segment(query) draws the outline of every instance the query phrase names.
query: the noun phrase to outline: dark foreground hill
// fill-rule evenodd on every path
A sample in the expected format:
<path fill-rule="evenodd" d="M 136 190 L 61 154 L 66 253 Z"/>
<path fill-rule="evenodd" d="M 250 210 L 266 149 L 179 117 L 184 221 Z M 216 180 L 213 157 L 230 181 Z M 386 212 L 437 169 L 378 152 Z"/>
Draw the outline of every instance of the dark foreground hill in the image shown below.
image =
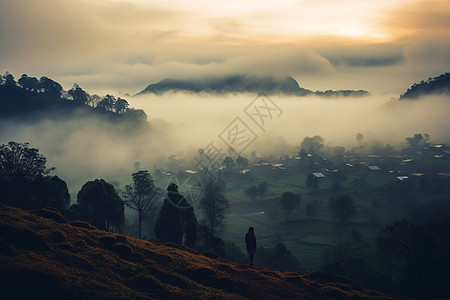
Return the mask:
<path fill-rule="evenodd" d="M 368 91 L 358 90 L 342 90 L 334 91 L 330 90 L 324 91 L 313 91 L 300 87 L 297 81 L 291 77 L 259 76 L 235 75 L 230 76 L 183 80 L 173 79 L 165 79 L 157 83 L 151 84 L 136 95 L 149 94 L 153 94 L 160 95 L 169 92 L 179 92 L 202 93 L 216 94 L 239 93 L 265 93 L 269 95 L 281 94 L 285 95 L 300 96 L 315 95 L 331 97 L 336 96 L 364 96 L 368 95 Z"/>
<path fill-rule="evenodd" d="M 123 235 L 101 231 L 85 222 L 77 221 L 67 222 L 57 210 L 45 209 L 29 212 L 16 208 L 0 206 L 0 299 L 7 299 L 393 299 L 383 294 L 361 288 L 346 278 L 328 275 L 324 273 L 313 273 L 306 275 L 235 264 L 219 259 L 211 258 L 212 254 L 199 254 L 192 250 L 178 245 L 164 245 L 153 242 L 136 239 Z"/>

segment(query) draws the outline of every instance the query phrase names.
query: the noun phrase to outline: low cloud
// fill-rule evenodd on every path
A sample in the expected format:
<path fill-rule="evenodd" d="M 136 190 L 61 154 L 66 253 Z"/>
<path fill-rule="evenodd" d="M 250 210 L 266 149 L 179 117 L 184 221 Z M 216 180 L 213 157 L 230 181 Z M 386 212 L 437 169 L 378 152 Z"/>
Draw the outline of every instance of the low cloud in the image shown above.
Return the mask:
<path fill-rule="evenodd" d="M 244 109 L 255 99 L 256 95 L 248 94 L 217 96 L 175 93 L 162 96 L 148 95 L 130 98 L 130 104 L 135 107 L 144 109 L 149 117 L 151 127 L 151 131 L 141 131 L 125 130 L 121 126 L 76 114 L 64 120 L 44 120 L 37 122 L 25 122 L 0 121 L 0 145 L 10 141 L 28 142 L 48 158 L 48 166 L 57 168 L 56 174 L 68 182 L 71 193 L 75 196 L 86 181 L 101 178 L 123 184 L 128 184 L 136 162 L 140 162 L 141 168 L 154 172 L 155 168 L 167 168 L 168 159 L 172 154 L 180 158 L 192 159 L 196 155 L 199 148 L 204 148 L 212 141 L 226 153 L 226 144 L 218 137 L 236 117 L 240 117 L 255 133 L 259 138 L 241 154 L 248 157 L 252 151 L 262 154 L 297 154 L 301 142 L 305 136 L 321 135 L 329 146 L 344 146 L 347 150 L 357 145 L 355 137 L 358 132 L 363 133 L 368 147 L 374 142 L 387 143 L 397 147 L 405 147 L 405 137 L 420 133 L 429 133 L 434 142 L 449 143 L 450 122 L 448 118 L 450 103 L 446 96 L 436 96 L 424 98 L 417 101 L 394 101 L 385 97 L 375 96 L 360 98 L 333 98 L 272 96 L 272 100 L 284 113 L 267 121 L 267 125 L 263 131 L 244 113 Z"/>

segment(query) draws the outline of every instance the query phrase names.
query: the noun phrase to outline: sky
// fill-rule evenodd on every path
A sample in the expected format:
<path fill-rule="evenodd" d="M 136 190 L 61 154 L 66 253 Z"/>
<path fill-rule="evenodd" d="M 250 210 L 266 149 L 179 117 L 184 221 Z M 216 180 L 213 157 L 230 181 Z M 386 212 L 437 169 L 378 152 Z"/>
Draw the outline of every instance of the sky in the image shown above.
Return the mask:
<path fill-rule="evenodd" d="M 341 89 L 364 89 L 375 94 L 398 96 L 415 82 L 450 71 L 450 0 L 383 0 L 371 1 L 349 0 L 283 0 L 217 1 L 195 0 L 191 1 L 123 0 L 0 0 L 0 73 L 8 71 L 18 78 L 25 73 L 31 76 L 47 76 L 61 83 L 65 89 L 70 89 L 75 82 L 90 93 L 110 92 L 135 94 L 150 84 L 168 77 L 181 79 L 185 78 L 239 74 L 253 74 L 293 76 L 302 87 L 314 90 Z"/>

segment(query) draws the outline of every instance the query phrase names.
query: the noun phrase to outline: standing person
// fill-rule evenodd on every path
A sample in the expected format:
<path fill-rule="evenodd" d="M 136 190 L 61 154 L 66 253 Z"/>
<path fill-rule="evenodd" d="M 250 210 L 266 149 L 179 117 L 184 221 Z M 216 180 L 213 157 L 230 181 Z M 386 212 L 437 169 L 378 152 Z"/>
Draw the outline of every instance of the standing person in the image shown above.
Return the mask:
<path fill-rule="evenodd" d="M 257 247 L 256 242 L 256 238 L 254 233 L 254 229 L 253 227 L 249 227 L 248 232 L 245 237 L 245 240 L 247 251 L 249 255 L 250 261 L 250 265 L 253 266 L 254 264 L 254 258 L 256 251 Z"/>

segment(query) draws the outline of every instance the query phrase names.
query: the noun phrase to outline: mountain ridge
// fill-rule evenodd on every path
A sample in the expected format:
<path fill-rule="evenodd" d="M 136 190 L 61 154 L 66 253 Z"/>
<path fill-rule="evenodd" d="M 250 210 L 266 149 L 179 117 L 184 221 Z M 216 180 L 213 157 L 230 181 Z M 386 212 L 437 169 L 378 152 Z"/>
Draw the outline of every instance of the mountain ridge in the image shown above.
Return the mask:
<path fill-rule="evenodd" d="M 161 95 L 168 92 L 177 92 L 200 93 L 216 94 L 218 95 L 232 93 L 264 93 L 268 95 L 274 95 L 279 94 L 297 96 L 302 96 L 315 95 L 328 97 L 339 96 L 365 96 L 369 94 L 367 91 L 362 90 L 314 91 L 300 87 L 297 81 L 290 76 L 283 77 L 247 75 L 229 75 L 231 76 L 190 79 L 183 80 L 167 78 L 155 83 L 149 85 L 143 90 L 137 93 L 136 95 L 150 94 Z"/>
<path fill-rule="evenodd" d="M 409 88 L 407 90 L 404 94 L 400 95 L 399 100 L 412 100 L 420 98 L 422 96 L 436 94 L 445 94 L 450 95 L 450 72 L 448 72 L 432 78 L 431 77 L 426 81 L 423 80 L 419 83 L 415 83 Z"/>

